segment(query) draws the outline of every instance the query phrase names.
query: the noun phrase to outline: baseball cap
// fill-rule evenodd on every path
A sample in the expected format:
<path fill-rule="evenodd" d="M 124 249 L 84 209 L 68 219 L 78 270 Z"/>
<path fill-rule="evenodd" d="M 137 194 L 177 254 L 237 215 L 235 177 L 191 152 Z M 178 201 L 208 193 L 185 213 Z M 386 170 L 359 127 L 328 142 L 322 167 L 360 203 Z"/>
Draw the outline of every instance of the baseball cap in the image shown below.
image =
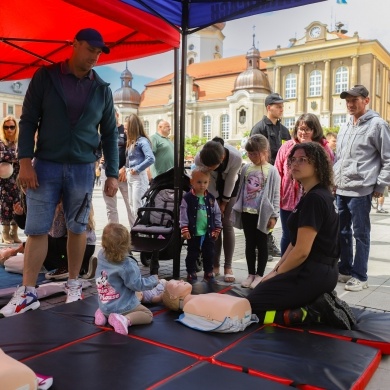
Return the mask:
<path fill-rule="evenodd" d="M 367 89 L 362 85 L 356 85 L 347 91 L 343 91 L 340 95 L 341 100 L 342 99 L 345 99 L 348 95 L 353 96 L 363 96 L 365 99 L 369 94 L 369 93 Z"/>
<path fill-rule="evenodd" d="M 282 103 L 286 101 L 287 100 L 284 100 L 280 94 L 276 93 L 271 93 L 273 94 L 268 95 L 265 100 L 265 105 L 266 107 L 269 105 L 273 104 Z"/>
<path fill-rule="evenodd" d="M 103 40 L 102 36 L 97 30 L 90 28 L 86 28 L 81 30 L 76 34 L 75 39 L 79 41 L 86 41 L 90 46 L 101 48 L 103 53 L 108 54 L 110 53 L 110 49 L 106 46 Z"/>

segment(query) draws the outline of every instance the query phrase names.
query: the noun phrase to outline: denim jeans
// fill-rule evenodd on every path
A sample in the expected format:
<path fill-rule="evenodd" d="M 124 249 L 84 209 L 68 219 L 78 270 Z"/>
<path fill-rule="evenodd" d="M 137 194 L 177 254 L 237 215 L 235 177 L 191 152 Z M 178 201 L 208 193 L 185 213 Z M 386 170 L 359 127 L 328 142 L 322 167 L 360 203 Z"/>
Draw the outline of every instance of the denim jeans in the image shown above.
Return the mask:
<path fill-rule="evenodd" d="M 280 243 L 281 254 L 283 255 L 287 249 L 291 241 L 290 236 L 290 232 L 288 228 L 287 221 L 292 212 L 292 211 L 288 210 L 280 209 L 280 220 L 282 228 L 282 235 Z"/>
<path fill-rule="evenodd" d="M 144 198 L 142 201 L 141 199 L 145 193 L 148 188 L 149 183 L 146 171 L 146 169 L 138 174 L 132 175 L 128 171 L 127 175 L 127 179 L 129 188 L 129 202 L 131 211 L 130 220 L 130 230 L 134 224 L 137 217 L 137 213 L 139 208 L 143 206 L 144 202 Z"/>
<path fill-rule="evenodd" d="M 370 231 L 371 227 L 369 214 L 371 206 L 371 194 L 360 197 L 352 197 L 337 195 L 336 197 L 340 220 L 340 242 L 341 250 L 339 266 L 339 273 L 346 275 L 350 275 L 362 281 L 367 281 L 367 275 L 368 261 L 370 246 Z M 356 242 L 355 255 L 353 257 L 353 236 Z"/>

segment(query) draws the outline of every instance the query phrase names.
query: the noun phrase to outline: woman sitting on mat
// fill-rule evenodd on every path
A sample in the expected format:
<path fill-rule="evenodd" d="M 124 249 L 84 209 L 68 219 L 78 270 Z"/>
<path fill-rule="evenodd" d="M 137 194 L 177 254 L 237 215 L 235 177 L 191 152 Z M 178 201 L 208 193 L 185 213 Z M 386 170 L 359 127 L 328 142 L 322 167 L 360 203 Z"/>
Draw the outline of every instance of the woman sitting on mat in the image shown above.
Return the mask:
<path fill-rule="evenodd" d="M 279 322 L 278 316 L 284 316 L 287 309 L 297 309 L 295 314 L 303 320 L 312 312 L 318 312 L 321 318 L 331 325 L 341 328 L 349 328 L 355 324 L 354 316 L 346 303 L 338 299 L 333 291 L 337 283 L 338 275 L 338 268 L 337 264 L 340 252 L 339 243 L 339 216 L 335 201 L 331 191 L 332 185 L 332 166 L 329 158 L 323 146 L 316 142 L 295 144 L 288 157 L 288 164 L 293 178 L 301 184 L 304 192 L 302 197 L 288 219 L 288 226 L 290 230 L 291 242 L 283 255 L 272 271 L 267 275 L 263 279 L 247 297 L 254 313 L 267 322 Z"/>
<path fill-rule="evenodd" d="M 102 248 L 98 254 L 98 263 L 96 273 L 97 274 L 96 283 L 99 301 L 99 307 L 95 314 L 95 324 L 99 326 L 104 326 L 108 319 L 108 323 L 113 326 L 116 332 L 122 334 L 128 334 L 128 327 L 132 325 L 147 324 L 151 323 L 153 319 L 153 315 L 151 311 L 141 304 L 136 295 L 136 291 L 150 290 L 158 285 L 158 275 L 153 275 L 145 278 L 141 276 L 137 262 L 129 253 L 131 243 L 129 231 L 123 225 L 116 223 L 110 223 L 104 227 L 101 244 Z"/>

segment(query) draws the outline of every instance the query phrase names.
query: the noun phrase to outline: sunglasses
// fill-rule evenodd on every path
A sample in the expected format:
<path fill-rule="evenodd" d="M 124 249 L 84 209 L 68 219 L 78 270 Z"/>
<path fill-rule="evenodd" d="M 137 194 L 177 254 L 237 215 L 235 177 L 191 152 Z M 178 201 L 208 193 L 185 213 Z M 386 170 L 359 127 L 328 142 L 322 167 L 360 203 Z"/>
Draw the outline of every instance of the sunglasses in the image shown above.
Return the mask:
<path fill-rule="evenodd" d="M 4 125 L 3 128 L 5 130 L 12 130 L 12 131 L 16 129 L 16 126 L 15 125 L 9 126 Z"/>

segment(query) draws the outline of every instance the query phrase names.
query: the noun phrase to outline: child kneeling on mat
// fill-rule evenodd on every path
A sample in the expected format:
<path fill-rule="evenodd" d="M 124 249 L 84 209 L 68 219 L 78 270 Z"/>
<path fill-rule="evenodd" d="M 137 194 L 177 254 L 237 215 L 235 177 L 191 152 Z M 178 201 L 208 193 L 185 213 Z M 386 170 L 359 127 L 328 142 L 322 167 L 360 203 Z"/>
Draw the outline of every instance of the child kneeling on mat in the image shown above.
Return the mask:
<path fill-rule="evenodd" d="M 104 326 L 108 319 L 108 323 L 114 328 L 115 332 L 122 334 L 128 334 L 128 327 L 132 325 L 148 324 L 152 322 L 153 318 L 152 312 L 141 304 L 136 295 L 136 291 L 142 291 L 149 290 L 157 286 L 158 282 L 158 275 L 153 275 L 145 278 L 141 276 L 136 260 L 129 255 L 130 247 L 130 234 L 126 227 L 117 223 L 110 223 L 103 229 L 102 240 L 102 248 L 98 254 L 98 261 L 96 273 L 97 277 L 96 282 L 99 300 L 99 307 L 95 314 L 95 324 L 99 326 Z"/>

